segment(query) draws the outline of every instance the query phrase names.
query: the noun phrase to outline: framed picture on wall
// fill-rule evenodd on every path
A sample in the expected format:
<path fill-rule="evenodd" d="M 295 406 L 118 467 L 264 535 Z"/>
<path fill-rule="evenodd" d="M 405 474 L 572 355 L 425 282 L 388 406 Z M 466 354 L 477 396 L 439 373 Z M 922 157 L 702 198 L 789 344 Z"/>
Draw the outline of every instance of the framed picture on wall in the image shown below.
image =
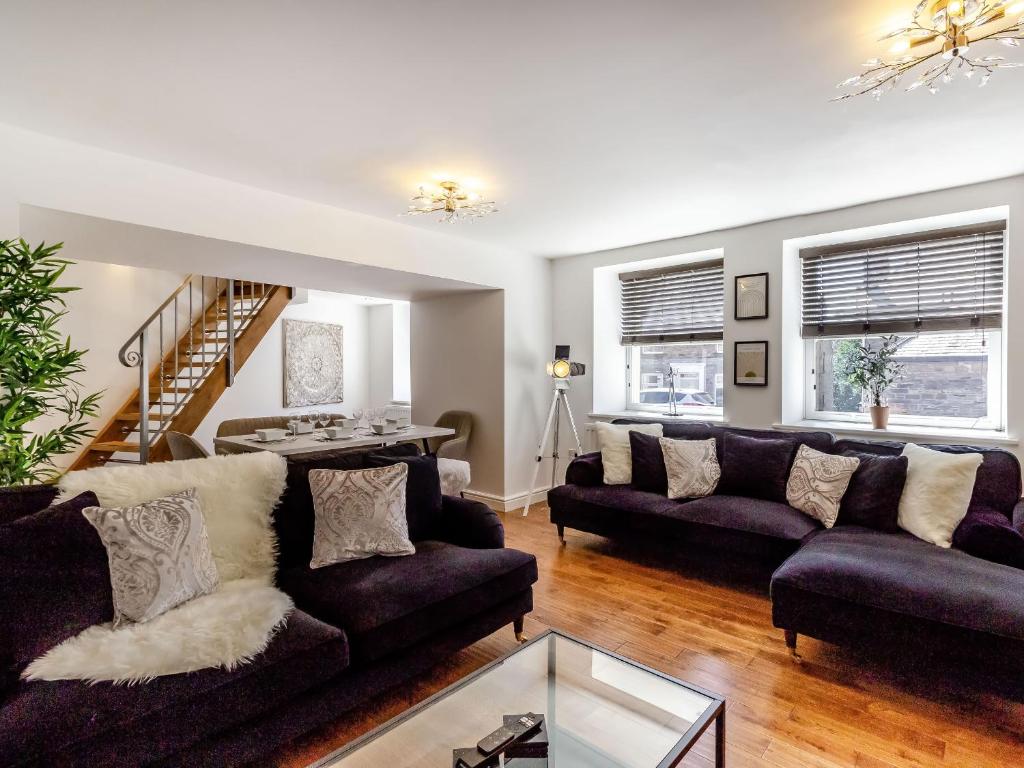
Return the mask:
<path fill-rule="evenodd" d="M 752 341 L 748 342 L 734 342 L 734 384 L 738 386 L 767 386 L 768 341 Z"/>
<path fill-rule="evenodd" d="M 768 295 L 769 277 L 768 272 L 736 276 L 734 284 L 734 319 L 739 320 L 767 319 L 768 315 Z"/>

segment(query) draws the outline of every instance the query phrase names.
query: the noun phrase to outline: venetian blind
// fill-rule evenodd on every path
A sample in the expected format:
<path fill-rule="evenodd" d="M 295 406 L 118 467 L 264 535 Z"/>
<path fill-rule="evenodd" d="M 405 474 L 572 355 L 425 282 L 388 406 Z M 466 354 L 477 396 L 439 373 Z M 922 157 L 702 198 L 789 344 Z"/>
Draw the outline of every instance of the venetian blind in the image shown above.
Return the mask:
<path fill-rule="evenodd" d="M 723 260 L 717 260 L 646 271 L 620 274 L 622 314 L 621 321 L 621 342 L 625 345 L 664 343 L 697 340 L 721 340 L 723 336 L 723 315 L 724 291 Z"/>
<path fill-rule="evenodd" d="M 1005 222 L 923 233 L 919 235 L 801 250 L 802 284 L 802 335 L 806 337 L 938 331 L 1001 327 L 1003 310 Z"/>

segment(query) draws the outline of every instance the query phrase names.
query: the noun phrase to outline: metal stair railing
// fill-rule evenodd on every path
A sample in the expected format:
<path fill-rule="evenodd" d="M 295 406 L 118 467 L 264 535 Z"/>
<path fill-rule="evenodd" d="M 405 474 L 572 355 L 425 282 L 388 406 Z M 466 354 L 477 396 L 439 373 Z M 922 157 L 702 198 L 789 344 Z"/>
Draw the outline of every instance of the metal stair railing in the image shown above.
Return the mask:
<path fill-rule="evenodd" d="M 152 449 L 188 401 L 221 361 L 226 359 L 227 386 L 232 386 L 235 374 L 235 341 L 268 300 L 270 286 L 266 283 L 192 274 L 184 281 L 125 342 L 117 355 L 123 366 L 139 369 L 138 403 L 139 407 L 139 463 L 146 464 Z M 158 399 L 150 403 L 150 379 L 156 376 Z M 155 351 L 160 362 L 150 370 L 150 356 Z M 188 339 L 179 336 L 179 327 L 187 327 Z M 181 319 L 187 304 L 187 319 Z M 212 308 L 216 310 L 212 318 L 208 317 Z M 174 345 L 172 355 L 167 340 Z M 171 394 L 170 403 L 165 398 L 165 394 Z M 222 335 L 220 327 L 222 323 L 226 326 Z"/>

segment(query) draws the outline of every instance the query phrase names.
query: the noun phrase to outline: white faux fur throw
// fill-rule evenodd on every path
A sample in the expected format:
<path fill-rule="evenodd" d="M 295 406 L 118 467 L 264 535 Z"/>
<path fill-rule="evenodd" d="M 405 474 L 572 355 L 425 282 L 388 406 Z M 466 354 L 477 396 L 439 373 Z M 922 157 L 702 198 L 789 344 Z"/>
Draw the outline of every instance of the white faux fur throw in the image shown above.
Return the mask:
<path fill-rule="evenodd" d="M 275 564 L 276 541 L 270 517 L 286 484 L 286 461 L 275 453 L 259 452 L 150 464 L 140 467 L 103 467 L 68 473 L 59 480 L 62 501 L 89 489 L 96 494 L 102 506 L 129 506 L 193 488 L 198 491 L 211 549 L 222 584 L 215 593 L 191 600 L 150 621 L 114 629 L 108 624 L 94 626 L 55 647 L 29 665 L 22 676 L 30 680 L 80 679 L 89 681 L 142 682 L 156 677 L 214 667 L 233 669 L 264 650 L 293 607 L 289 597 L 272 586 Z"/>
<path fill-rule="evenodd" d="M 276 542 L 271 523 L 271 514 L 286 485 L 286 465 L 284 458 L 270 452 L 262 451 L 181 461 L 159 462 L 139 467 L 123 466 L 102 467 L 68 473 L 59 480 L 60 502 L 91 489 L 96 494 L 102 506 L 129 506 L 194 488 L 198 491 L 211 549 L 222 582 L 243 578 L 263 578 L 269 580 L 273 578 Z"/>
<path fill-rule="evenodd" d="M 221 667 L 228 670 L 248 661 L 264 650 L 293 607 L 291 599 L 282 592 L 255 579 L 242 579 L 225 583 L 215 592 L 187 602 L 145 623 L 127 625 L 115 630 L 110 624 L 96 625 L 65 641 L 31 663 L 21 675 L 25 680 L 51 680 L 74 679 L 135 684 L 160 676 L 189 672 L 211 667 Z"/>

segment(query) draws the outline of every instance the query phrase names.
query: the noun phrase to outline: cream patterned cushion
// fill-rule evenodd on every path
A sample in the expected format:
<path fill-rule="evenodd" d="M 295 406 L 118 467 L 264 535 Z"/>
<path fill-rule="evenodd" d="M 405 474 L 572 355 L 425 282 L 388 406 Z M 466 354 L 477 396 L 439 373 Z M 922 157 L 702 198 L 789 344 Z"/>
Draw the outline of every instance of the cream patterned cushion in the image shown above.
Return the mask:
<path fill-rule="evenodd" d="M 721 471 L 716 452 L 716 440 L 712 438 L 705 440 L 679 440 L 660 437 L 659 442 L 661 446 L 668 480 L 668 497 L 672 499 L 705 497 L 714 493 L 721 475 Z"/>
<path fill-rule="evenodd" d="M 169 496 L 127 507 L 87 507 L 82 513 L 96 529 L 107 551 L 112 587 L 115 627 L 127 622 L 146 622 L 193 598 L 213 592 L 219 584 L 219 576 L 211 551 L 197 491 L 192 488 Z"/>
<path fill-rule="evenodd" d="M 632 465 L 629 432 L 633 431 L 658 437 L 663 435 L 663 424 L 626 424 L 620 425 L 603 422 L 595 422 L 594 427 L 598 445 L 602 458 L 604 484 L 610 485 L 624 485 L 632 482 Z"/>
<path fill-rule="evenodd" d="M 860 462 L 859 458 L 822 453 L 802 444 L 799 448 L 790 471 L 786 489 L 786 499 L 791 506 L 822 523 L 827 528 L 833 527 L 838 517 L 841 501 Z"/>
<path fill-rule="evenodd" d="M 397 556 L 414 554 L 415 549 L 409 538 L 406 507 L 407 464 L 400 462 L 390 466 L 350 471 L 315 469 L 308 473 L 314 505 L 315 523 L 311 568 L 318 568 L 341 562 L 367 558 L 374 555 Z"/>

